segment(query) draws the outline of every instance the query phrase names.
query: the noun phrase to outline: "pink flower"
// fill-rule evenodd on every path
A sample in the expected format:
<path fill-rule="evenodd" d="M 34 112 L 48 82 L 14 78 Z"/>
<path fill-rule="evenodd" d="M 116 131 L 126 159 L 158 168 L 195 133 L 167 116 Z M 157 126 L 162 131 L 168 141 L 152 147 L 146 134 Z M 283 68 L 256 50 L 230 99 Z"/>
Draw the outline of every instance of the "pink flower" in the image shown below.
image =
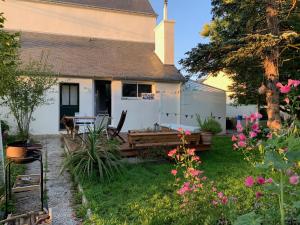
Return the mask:
<path fill-rule="evenodd" d="M 268 178 L 266 181 L 266 183 L 273 183 L 273 179 L 272 178 Z"/>
<path fill-rule="evenodd" d="M 212 188 L 212 192 L 216 192 L 217 190 L 217 188 L 213 187 Z"/>
<path fill-rule="evenodd" d="M 288 85 L 282 85 L 279 81 L 276 85 L 278 89 L 279 88 L 281 93 L 286 94 L 290 92 L 291 91 L 291 87 Z"/>
<path fill-rule="evenodd" d="M 238 144 L 238 146 L 242 148 L 246 147 L 246 142 L 242 141 L 239 141 Z"/>
<path fill-rule="evenodd" d="M 175 177 L 177 175 L 178 171 L 176 170 L 171 170 L 171 175 L 172 173 Z"/>
<path fill-rule="evenodd" d="M 250 133 L 250 138 L 254 138 L 257 137 L 257 133 L 256 132 L 250 131 L 249 135 Z"/>
<path fill-rule="evenodd" d="M 200 157 L 198 156 L 193 156 L 192 158 L 192 162 L 193 161 L 199 162 L 200 161 Z"/>
<path fill-rule="evenodd" d="M 261 114 L 258 112 L 257 112 L 254 114 L 257 119 L 261 119 L 263 117 L 262 114 Z"/>
<path fill-rule="evenodd" d="M 219 192 L 218 195 L 218 196 L 220 199 L 224 197 L 224 196 L 223 192 Z"/>
<path fill-rule="evenodd" d="M 204 172 L 202 171 L 191 168 L 188 169 L 188 170 L 190 174 L 194 177 L 198 176 Z"/>
<path fill-rule="evenodd" d="M 203 181 L 207 180 L 207 178 L 208 177 L 204 176 L 202 178 Z"/>
<path fill-rule="evenodd" d="M 221 200 L 223 205 L 226 205 L 228 203 L 228 199 L 225 195 Z"/>
<path fill-rule="evenodd" d="M 290 103 L 290 99 L 287 97 L 283 100 L 288 104 Z"/>
<path fill-rule="evenodd" d="M 186 130 L 185 133 L 185 135 L 191 135 L 191 132 L 188 130 Z"/>
<path fill-rule="evenodd" d="M 242 133 L 238 135 L 239 140 L 242 141 L 246 141 L 246 136 Z"/>
<path fill-rule="evenodd" d="M 171 157 L 172 157 L 176 154 L 177 150 L 178 149 L 174 149 L 170 151 L 169 150 L 168 156 Z"/>
<path fill-rule="evenodd" d="M 183 132 L 183 128 L 178 128 L 179 133 L 180 132 Z"/>
<path fill-rule="evenodd" d="M 259 185 L 261 185 L 265 184 L 266 180 L 262 177 L 258 177 L 256 180 Z"/>
<path fill-rule="evenodd" d="M 255 114 L 251 114 L 250 116 L 250 120 L 252 124 L 254 122 L 258 119 L 257 118 Z"/>
<path fill-rule="evenodd" d="M 243 130 L 243 125 L 242 127 L 241 123 L 237 123 L 236 128 L 238 132 L 242 132 Z"/>
<path fill-rule="evenodd" d="M 295 185 L 297 185 L 299 182 L 299 176 L 295 175 L 294 175 L 290 177 L 289 180 L 290 184 Z"/>
<path fill-rule="evenodd" d="M 251 128 L 253 129 L 251 130 L 257 133 L 259 133 L 260 132 L 259 127 L 260 126 L 256 123 L 254 124 L 253 124 Z"/>
<path fill-rule="evenodd" d="M 266 136 L 268 139 L 272 139 L 272 135 L 273 137 L 272 133 L 268 133 L 270 134 L 266 134 L 268 135 Z"/>
<path fill-rule="evenodd" d="M 259 199 L 263 196 L 263 193 L 259 192 L 256 192 L 256 198 Z"/>
<path fill-rule="evenodd" d="M 219 205 L 218 204 L 218 202 L 214 200 L 213 199 L 212 204 L 215 206 Z"/>
<path fill-rule="evenodd" d="M 232 141 L 235 142 L 238 140 L 236 136 L 234 134 L 232 137 Z"/>
<path fill-rule="evenodd" d="M 192 155 L 196 155 L 195 154 L 196 149 L 188 149 L 187 152 L 188 154 L 194 156 Z"/>
<path fill-rule="evenodd" d="M 245 181 L 245 186 L 248 187 L 252 187 L 255 183 L 255 181 L 253 177 L 251 176 L 250 176 L 246 178 Z"/>
<path fill-rule="evenodd" d="M 288 82 L 288 86 L 294 86 L 295 88 L 300 85 L 300 80 L 295 80 L 289 79 Z"/>
<path fill-rule="evenodd" d="M 291 169 L 287 169 L 286 173 L 289 177 L 290 176 L 294 175 L 294 171 Z"/>

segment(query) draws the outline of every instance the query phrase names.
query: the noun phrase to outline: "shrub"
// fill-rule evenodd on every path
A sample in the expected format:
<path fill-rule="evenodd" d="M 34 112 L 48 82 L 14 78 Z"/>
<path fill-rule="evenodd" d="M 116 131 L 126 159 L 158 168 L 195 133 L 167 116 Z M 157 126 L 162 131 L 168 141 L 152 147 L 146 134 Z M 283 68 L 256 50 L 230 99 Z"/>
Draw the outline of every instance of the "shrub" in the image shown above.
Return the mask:
<path fill-rule="evenodd" d="M 197 120 L 198 124 L 201 129 L 201 131 L 208 132 L 212 132 L 210 133 L 216 134 L 220 133 L 222 131 L 222 127 L 221 127 L 220 123 L 211 117 L 206 119 L 202 122 L 201 118 L 199 114 L 197 114 Z"/>
<path fill-rule="evenodd" d="M 85 139 L 83 139 L 83 145 L 77 150 L 69 154 L 65 159 L 62 171 L 66 169 L 70 169 L 72 173 L 78 175 L 83 178 L 83 177 L 90 178 L 95 177 L 100 180 L 107 179 L 111 179 L 116 172 L 120 172 L 120 168 L 122 167 L 120 153 L 118 147 L 119 143 L 114 140 L 107 140 L 106 136 L 102 134 L 104 133 L 102 128 L 97 129 L 93 129 L 89 128 Z"/>

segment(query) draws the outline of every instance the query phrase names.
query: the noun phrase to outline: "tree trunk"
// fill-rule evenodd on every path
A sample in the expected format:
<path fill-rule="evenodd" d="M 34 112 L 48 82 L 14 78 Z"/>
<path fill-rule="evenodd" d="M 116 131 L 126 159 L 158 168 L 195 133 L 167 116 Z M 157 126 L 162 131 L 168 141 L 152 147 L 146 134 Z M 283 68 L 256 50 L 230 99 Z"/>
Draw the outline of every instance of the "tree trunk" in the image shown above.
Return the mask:
<path fill-rule="evenodd" d="M 279 80 L 279 71 L 278 67 L 279 55 L 279 50 L 276 46 L 274 49 L 268 51 L 265 56 L 263 64 L 265 72 L 265 77 L 268 90 L 266 92 L 267 111 L 268 117 L 268 127 L 274 130 L 280 129 L 281 125 L 280 112 L 279 95 L 279 91 L 276 86 L 276 84 Z M 267 15 L 267 22 L 269 33 L 276 36 L 279 35 L 278 14 L 278 6 L 275 0 L 269 0 L 266 11 Z"/>

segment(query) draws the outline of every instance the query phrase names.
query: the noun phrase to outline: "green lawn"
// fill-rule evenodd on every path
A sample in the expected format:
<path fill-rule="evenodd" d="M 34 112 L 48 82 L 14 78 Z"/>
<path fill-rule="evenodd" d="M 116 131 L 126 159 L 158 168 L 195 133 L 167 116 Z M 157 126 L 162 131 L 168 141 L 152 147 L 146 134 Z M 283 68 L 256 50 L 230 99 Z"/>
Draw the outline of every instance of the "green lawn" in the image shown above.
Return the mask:
<path fill-rule="evenodd" d="M 83 187 L 93 213 L 93 223 L 99 225 L 113 225 L 129 224 L 136 225 L 140 224 L 147 225 L 174 224 L 178 225 L 187 224 L 210 224 L 204 220 L 211 217 L 207 204 L 211 204 L 205 200 L 200 204 L 200 208 L 192 215 L 185 213 L 180 207 L 180 199 L 174 187 L 174 177 L 169 173 L 173 167 L 171 163 L 145 163 L 147 164 L 132 165 L 128 166 L 127 170 L 123 175 L 119 176 L 113 181 L 109 183 L 101 184 L 94 181 L 84 182 Z M 212 150 L 208 152 L 204 152 L 200 154 L 203 162 L 200 169 L 205 171 L 205 175 L 209 178 L 207 182 L 215 181 L 219 190 L 230 196 L 234 196 L 243 200 L 235 205 L 240 213 L 251 207 L 253 195 L 247 191 L 243 184 L 244 178 L 254 171 L 242 158 L 240 154 L 232 150 L 230 138 L 224 137 L 216 137 L 214 140 Z M 93 224 L 90 220 L 85 224 Z"/>

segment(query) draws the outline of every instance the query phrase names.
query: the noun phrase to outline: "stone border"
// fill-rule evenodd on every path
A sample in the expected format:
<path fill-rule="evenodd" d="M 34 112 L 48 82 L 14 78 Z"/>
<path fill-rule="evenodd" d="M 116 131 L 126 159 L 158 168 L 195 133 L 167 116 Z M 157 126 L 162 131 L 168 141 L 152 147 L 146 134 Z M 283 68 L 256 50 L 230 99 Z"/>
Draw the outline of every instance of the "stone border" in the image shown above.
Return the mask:
<path fill-rule="evenodd" d="M 82 196 L 82 200 L 81 201 L 83 206 L 87 207 L 87 210 L 86 215 L 88 219 L 91 219 L 92 214 L 92 210 L 89 208 L 88 207 L 89 203 L 84 193 L 82 186 L 79 181 L 78 177 L 75 175 L 71 174 L 74 178 L 75 182 L 77 185 L 77 189 L 81 195 Z M 63 141 L 64 145 L 63 147 L 66 154 L 69 155 L 70 153 L 70 145 L 69 147 L 68 142 L 64 136 L 62 136 Z"/>

